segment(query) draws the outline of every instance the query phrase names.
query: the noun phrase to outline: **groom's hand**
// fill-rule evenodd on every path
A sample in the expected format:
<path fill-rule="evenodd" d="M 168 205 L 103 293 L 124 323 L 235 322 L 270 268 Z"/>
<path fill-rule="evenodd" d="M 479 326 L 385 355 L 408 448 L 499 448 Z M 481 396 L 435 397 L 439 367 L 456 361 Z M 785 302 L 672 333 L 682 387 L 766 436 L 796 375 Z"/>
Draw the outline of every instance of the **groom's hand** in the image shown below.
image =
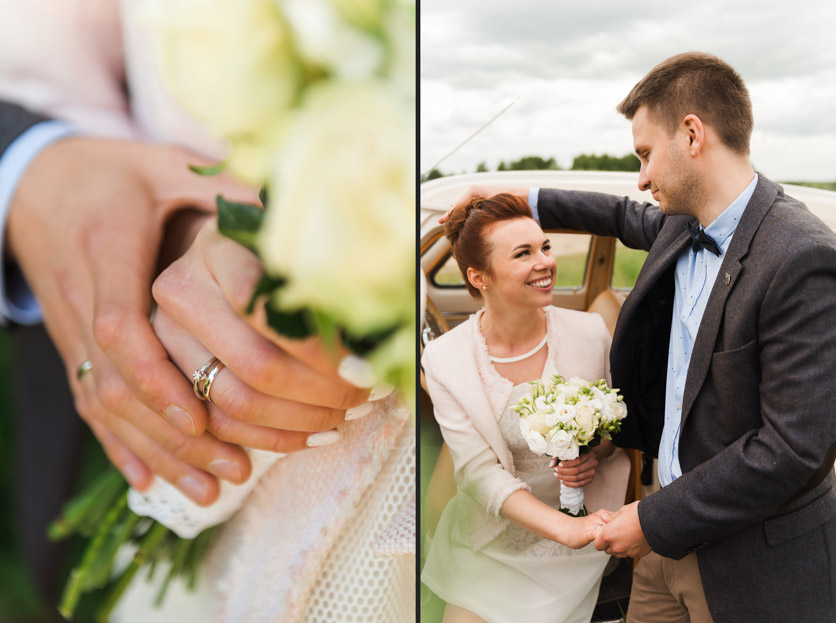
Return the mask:
<path fill-rule="evenodd" d="M 109 458 L 135 488 L 142 490 L 150 483 L 152 472 L 163 476 L 197 502 L 205 504 L 217 497 L 219 477 L 239 483 L 249 475 L 249 461 L 241 449 L 201 434 L 207 426 L 206 408 L 193 393 L 191 382 L 175 366 L 153 332 L 149 320 L 151 289 L 163 232 L 174 214 L 186 207 L 212 214 L 218 192 L 234 200 L 257 200 L 255 191 L 242 188 L 223 176 L 205 178 L 188 171 L 188 164 L 209 164 L 195 154 L 170 145 L 71 136 L 52 144 L 39 154 L 25 172 L 11 204 L 7 220 L 8 250 L 21 268 L 40 305 L 46 327 L 65 364 L 77 409 L 101 442 Z M 75 372 L 83 361 L 92 361 L 92 369 L 81 377 Z"/>
<path fill-rule="evenodd" d="M 475 199 L 487 197 L 497 194 L 504 193 L 508 193 L 516 195 L 528 200 L 528 187 L 511 187 L 493 186 L 475 185 L 470 187 L 466 193 L 456 201 L 456 203 L 443 215 L 438 220 L 439 224 L 445 224 L 449 218 L 450 214 L 454 208 L 466 204 Z"/>
<path fill-rule="evenodd" d="M 638 501 L 621 508 L 607 519 L 607 524 L 601 528 L 596 537 L 594 543 L 595 549 L 620 557 L 632 557 L 636 558 L 644 556 L 650 553 L 651 549 L 644 536 L 638 516 Z"/>

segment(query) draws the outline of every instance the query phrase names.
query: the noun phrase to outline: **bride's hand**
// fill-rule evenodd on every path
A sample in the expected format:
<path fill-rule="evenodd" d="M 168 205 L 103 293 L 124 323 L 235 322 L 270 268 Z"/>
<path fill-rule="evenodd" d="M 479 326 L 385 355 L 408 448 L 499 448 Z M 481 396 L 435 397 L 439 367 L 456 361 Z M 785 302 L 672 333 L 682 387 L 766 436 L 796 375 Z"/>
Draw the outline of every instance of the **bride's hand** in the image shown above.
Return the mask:
<path fill-rule="evenodd" d="M 217 438 L 227 442 L 270 451 L 291 452 L 336 441 L 340 436 L 333 429 L 347 419 L 369 413 L 371 405 L 364 404 L 369 395 L 368 389 L 360 389 L 343 379 L 338 372 L 340 360 L 346 352 L 324 347 L 318 339 L 291 340 L 280 336 L 267 326 L 263 312 L 247 316 L 243 312 L 262 273 L 262 266 L 253 253 L 218 233 L 215 221 L 211 220 L 203 226 L 188 251 L 166 269 L 154 283 L 153 294 L 158 306 L 154 322 L 155 331 L 176 365 L 187 377 L 215 356 L 225 365 L 211 385 L 208 430 Z"/>
<path fill-rule="evenodd" d="M 592 482 L 599 464 L 597 456 L 595 452 L 587 452 L 579 456 L 579 458 L 569 461 L 558 461 L 554 458 L 550 463 L 550 467 L 554 468 L 555 477 L 560 479 L 562 483 L 571 488 L 576 488 L 586 486 Z"/>
<path fill-rule="evenodd" d="M 574 549 L 579 549 L 586 546 L 595 539 L 606 520 L 612 513 L 603 509 L 584 517 L 571 519 L 563 544 Z"/>

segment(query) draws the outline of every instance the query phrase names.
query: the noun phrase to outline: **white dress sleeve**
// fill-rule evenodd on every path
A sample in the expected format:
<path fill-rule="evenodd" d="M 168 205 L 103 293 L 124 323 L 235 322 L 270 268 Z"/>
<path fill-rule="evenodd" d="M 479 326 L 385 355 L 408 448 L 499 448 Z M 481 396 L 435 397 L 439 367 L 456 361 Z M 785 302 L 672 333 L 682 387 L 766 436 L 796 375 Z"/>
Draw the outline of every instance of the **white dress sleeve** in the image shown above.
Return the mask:
<path fill-rule="evenodd" d="M 489 444 L 471 422 L 466 409 L 435 371 L 433 346 L 431 342 L 426 348 L 422 361 L 433 406 L 434 415 L 439 424 L 443 437 L 449 448 L 454 465 L 454 475 L 459 489 L 472 498 L 492 516 L 498 517 L 500 508 L 510 494 L 521 489 L 529 490 L 528 485 L 505 469 Z"/>

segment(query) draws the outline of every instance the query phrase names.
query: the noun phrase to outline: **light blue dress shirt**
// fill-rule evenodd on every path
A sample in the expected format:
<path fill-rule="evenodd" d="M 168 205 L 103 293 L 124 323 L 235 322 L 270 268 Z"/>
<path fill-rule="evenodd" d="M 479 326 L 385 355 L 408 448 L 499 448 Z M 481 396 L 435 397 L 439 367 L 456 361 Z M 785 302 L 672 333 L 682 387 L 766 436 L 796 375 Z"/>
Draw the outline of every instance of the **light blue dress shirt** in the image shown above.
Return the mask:
<path fill-rule="evenodd" d="M 679 459 L 679 440 L 683 395 L 693 347 L 710 294 L 727 250 L 740 219 L 755 189 L 759 177 L 755 174 L 754 179 L 746 188 L 704 231 L 716 242 L 722 253 L 718 256 L 703 248 L 695 252 L 690 245 L 678 258 L 675 271 L 675 290 L 667 368 L 664 426 L 659 449 L 658 474 L 661 486 L 667 486 L 682 474 Z"/>
<path fill-rule="evenodd" d="M 3 253 L 3 244 L 6 221 L 10 204 L 20 180 L 30 164 L 39 153 L 50 144 L 75 132 L 71 125 L 62 121 L 52 120 L 42 122 L 32 126 L 17 138 L 7 149 L 0 158 L 0 258 Z M 4 265 L 0 271 L 0 325 L 5 325 L 9 319 L 21 324 L 36 324 L 41 321 L 40 308 L 16 265 Z"/>
<path fill-rule="evenodd" d="M 679 459 L 679 436 L 684 389 L 693 347 L 704 311 L 724 257 L 740 219 L 757 185 L 759 175 L 755 174 L 753 179 L 743 192 L 704 230 L 717 244 L 722 254 L 718 256 L 702 248 L 695 253 L 690 245 L 677 260 L 675 275 L 675 292 L 667 367 L 664 425 L 659 451 L 658 470 L 660 484 L 665 487 L 682 474 Z M 534 217 L 539 223 L 538 198 L 539 188 L 533 186 L 529 191 L 529 203 Z"/>

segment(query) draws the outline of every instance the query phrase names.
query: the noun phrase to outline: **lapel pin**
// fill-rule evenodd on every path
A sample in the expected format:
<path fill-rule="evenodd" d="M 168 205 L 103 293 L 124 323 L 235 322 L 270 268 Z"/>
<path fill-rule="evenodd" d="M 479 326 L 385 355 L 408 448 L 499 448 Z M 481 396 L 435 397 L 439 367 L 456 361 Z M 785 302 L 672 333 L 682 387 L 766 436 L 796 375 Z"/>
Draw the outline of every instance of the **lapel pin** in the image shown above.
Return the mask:
<path fill-rule="evenodd" d="M 725 272 L 724 275 L 724 283 L 727 287 L 730 283 L 731 275 L 727 272 Z"/>

